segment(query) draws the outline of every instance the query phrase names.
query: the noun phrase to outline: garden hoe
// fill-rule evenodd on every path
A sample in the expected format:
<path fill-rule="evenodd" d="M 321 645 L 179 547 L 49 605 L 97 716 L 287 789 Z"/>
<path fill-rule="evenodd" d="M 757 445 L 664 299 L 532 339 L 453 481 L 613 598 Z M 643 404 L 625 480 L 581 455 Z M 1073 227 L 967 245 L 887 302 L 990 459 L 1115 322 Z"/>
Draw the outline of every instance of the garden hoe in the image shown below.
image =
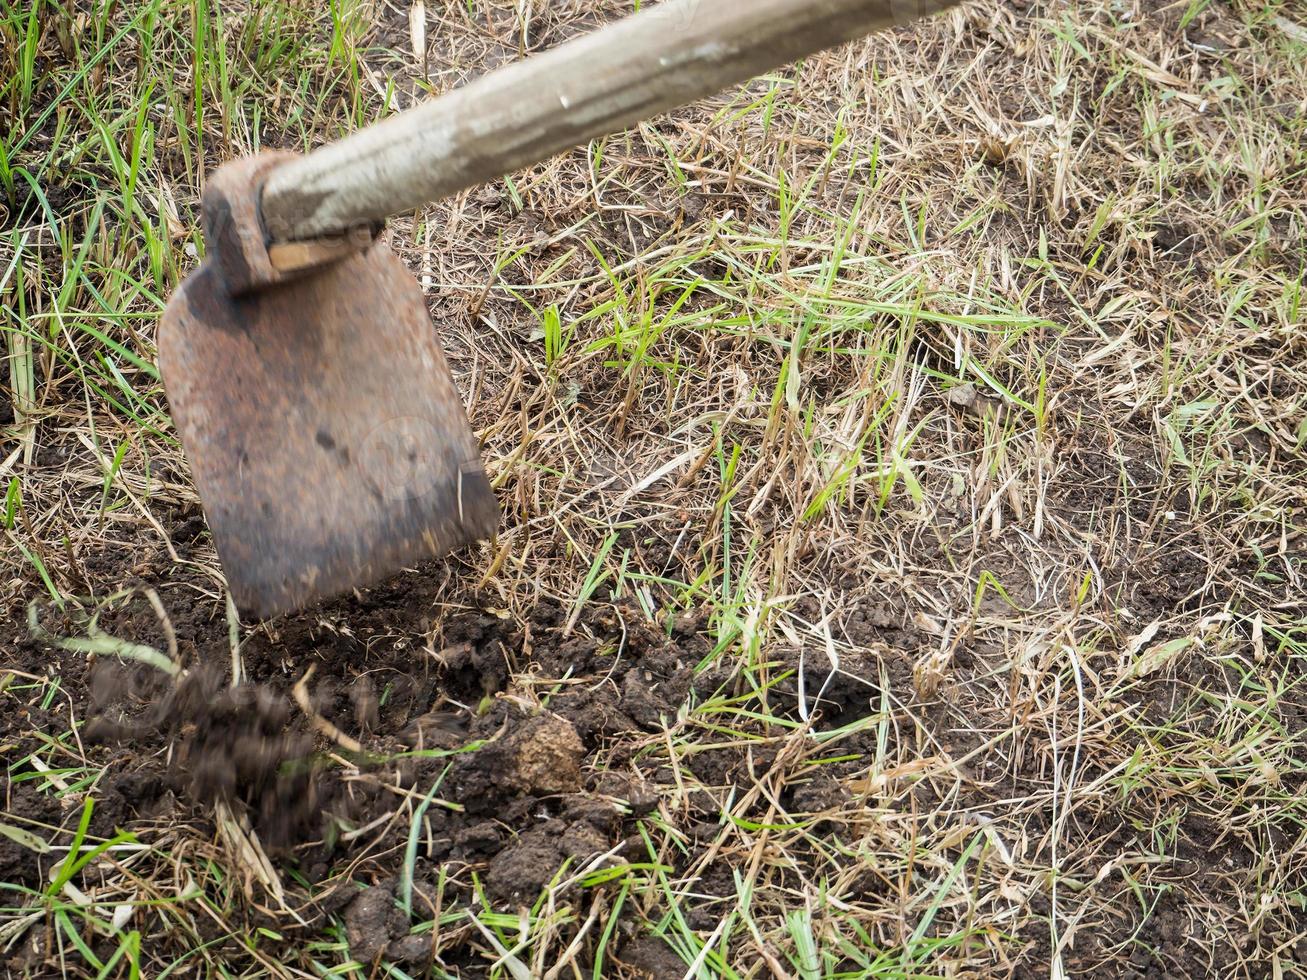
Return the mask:
<path fill-rule="evenodd" d="M 371 582 L 411 562 L 493 534 L 498 518 L 497 504 L 420 288 L 400 260 L 376 239 L 384 218 L 504 175 L 828 47 L 948 7 L 954 0 L 669 0 L 592 34 L 481 77 L 466 86 L 303 156 L 275 151 L 227 164 L 209 178 L 201 203 L 208 257 L 174 294 L 160 323 L 159 361 L 174 416 L 235 602 L 241 610 L 265 617 Z"/>

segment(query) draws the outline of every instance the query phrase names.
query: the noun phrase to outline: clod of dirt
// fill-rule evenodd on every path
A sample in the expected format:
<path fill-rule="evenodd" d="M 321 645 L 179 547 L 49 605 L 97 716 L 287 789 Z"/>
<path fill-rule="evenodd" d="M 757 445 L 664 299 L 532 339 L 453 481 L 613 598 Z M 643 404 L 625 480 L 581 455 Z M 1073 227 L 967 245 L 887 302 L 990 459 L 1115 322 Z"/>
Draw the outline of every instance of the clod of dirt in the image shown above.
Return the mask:
<path fill-rule="evenodd" d="M 570 823 L 560 819 L 553 820 L 520 836 L 516 842 L 498 853 L 490 862 L 486 875 L 487 884 L 494 895 L 507 900 L 532 902 L 557 874 L 566 859 L 573 859 L 568 871 L 575 871 L 585 862 L 609 849 L 611 836 L 595 824 L 607 818 L 611 824 L 616 815 L 614 810 L 600 806 L 596 810 L 581 800 L 581 807 L 572 809 L 581 814 L 583 818 Z"/>
<path fill-rule="evenodd" d="M 403 964 L 429 963 L 433 958 L 432 937 L 425 935 L 409 935 L 399 939 L 393 940 L 387 948 L 387 959 Z"/>
<path fill-rule="evenodd" d="M 454 832 L 448 854 L 459 860 L 473 860 L 497 853 L 500 849 L 502 835 L 496 821 L 487 820 Z"/>
<path fill-rule="evenodd" d="M 390 943 L 388 920 L 394 908 L 393 894 L 388 887 L 374 886 L 360 893 L 344 911 L 344 922 L 351 956 L 363 963 L 372 963 Z"/>
<path fill-rule="evenodd" d="M 675 713 L 671 705 L 657 690 L 650 677 L 641 676 L 645 672 L 638 670 L 629 670 L 623 682 L 621 708 L 637 725 L 646 730 L 660 730 L 663 726 L 663 719 Z"/>
<path fill-rule="evenodd" d="M 582 821 L 569 826 L 560 839 L 560 847 L 564 854 L 579 861 L 584 861 L 606 850 L 609 845 L 608 837 L 599 829 Z"/>
<path fill-rule="evenodd" d="M 592 788 L 595 793 L 625 802 L 633 817 L 643 816 L 657 809 L 660 797 L 657 786 L 642 779 L 611 771 L 601 771 L 592 777 Z"/>
<path fill-rule="evenodd" d="M 497 854 L 491 861 L 486 873 L 486 883 L 496 896 L 506 899 L 532 902 L 553 877 L 564 859 L 559 847 L 539 831 L 521 836 L 517 843 Z"/>
<path fill-rule="evenodd" d="M 568 720 L 549 712 L 524 717 L 510 702 L 499 702 L 487 716 L 477 719 L 471 726 L 470 735 L 490 739 L 477 751 L 457 756 L 445 785 L 449 796 L 463 804 L 469 814 L 502 816 L 505 806 L 516 800 L 570 794 L 579 791 L 582 783 L 581 768 L 586 749 L 576 729 Z"/>
<path fill-rule="evenodd" d="M 391 961 L 402 963 L 418 963 L 430 960 L 432 952 L 430 937 L 409 935 L 405 916 L 395 903 L 393 883 L 371 886 L 360 893 L 345 909 L 343 916 L 346 935 L 352 957 L 365 964 L 375 963 L 382 956 Z"/>
<path fill-rule="evenodd" d="M 609 685 L 603 685 L 592 691 L 584 690 L 565 691 L 551 701 L 551 706 L 570 721 L 582 739 L 593 741 L 603 738 L 614 738 L 626 733 L 636 731 L 638 727 L 632 718 L 622 709 L 619 696 Z"/>
<path fill-rule="evenodd" d="M 487 886 L 495 896 L 511 901 L 532 902 L 550 882 L 569 858 L 569 873 L 576 871 L 597 856 L 606 852 L 622 840 L 623 823 L 621 809 L 613 802 L 586 795 L 576 795 L 564 800 L 561 815 L 523 833 L 491 859 L 486 875 Z"/>
<path fill-rule="evenodd" d="M 687 965 L 665 941 L 651 936 L 640 936 L 626 943 L 620 950 L 620 958 L 624 964 L 634 970 L 637 976 L 646 977 L 652 980 L 683 975 Z"/>
<path fill-rule="evenodd" d="M 543 714 L 530 720 L 510 735 L 501 751 L 507 764 L 506 782 L 522 793 L 536 795 L 548 795 L 577 792 L 581 786 L 581 765 L 585 752 L 581 738 L 571 723 L 557 715 Z"/>

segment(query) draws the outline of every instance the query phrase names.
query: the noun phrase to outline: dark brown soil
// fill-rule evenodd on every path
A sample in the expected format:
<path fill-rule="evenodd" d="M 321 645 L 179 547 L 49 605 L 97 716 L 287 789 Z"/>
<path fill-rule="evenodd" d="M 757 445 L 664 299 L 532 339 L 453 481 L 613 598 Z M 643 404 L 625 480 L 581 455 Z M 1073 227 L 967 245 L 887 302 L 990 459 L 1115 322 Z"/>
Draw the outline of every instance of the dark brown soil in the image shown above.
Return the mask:
<path fill-rule="evenodd" d="M 631 610 L 596 608 L 566 636 L 563 609 L 543 603 L 522 623 L 469 604 L 443 616 L 431 605 L 439 584 L 426 574 L 404 575 L 360 600 L 352 598 L 277 621 L 252 634 L 240 652 L 247 683 L 232 688 L 227 624 L 215 605 L 168 609 L 185 674 L 176 682 L 151 667 L 58 652 L 32 637 L 15 636 L 13 669 L 41 676 L 52 655 L 59 657 L 64 701 L 0 718 L 0 743 L 17 759 L 36 747 L 27 732 L 67 730 L 68 705 L 85 723 L 81 734 L 89 759 L 103 768 L 90 832 L 101 837 L 161 820 L 211 821 L 219 799 L 244 815 L 285 876 L 289 902 L 311 924 L 339 914 L 355 958 L 421 965 L 433 955 L 430 936 L 414 936 L 394 901 L 411 825 L 406 815 L 356 834 L 409 799 L 430 799 L 416 853 L 412 892 L 417 921 L 439 903 L 474 901 L 472 879 L 457 869 L 475 869 L 490 899 L 508 906 L 532 904 L 546 885 L 609 853 L 603 864 L 649 858 L 634 823 L 657 806 L 658 793 L 620 747 L 598 768 L 594 757 L 632 734 L 660 730 L 694 687 L 694 668 L 710 650 L 701 619 L 684 615 L 659 632 Z M 69 826 L 81 812 L 40 791 L 21 766 L 11 771 L 4 810 L 47 827 Z M 97 625 L 108 635 L 165 648 L 164 630 L 143 598 L 108 611 Z M 0 836 L 0 880 L 35 888 L 47 879 L 50 860 Z M 325 737 L 295 703 L 291 687 L 309 670 L 312 710 L 361 744 L 361 753 Z M 539 679 L 539 701 L 505 693 L 511 675 L 529 671 Z M 53 635 L 77 635 L 77 625 L 45 609 L 42 627 Z M 426 635 L 426 645 L 389 641 L 399 623 L 405 636 Z M 441 869 L 456 869 L 441 896 L 435 884 Z M 26 969 L 44 957 L 41 948 L 21 952 Z M 695 689 L 715 691 L 710 671 Z"/>
<path fill-rule="evenodd" d="M 520 622 L 499 611 L 489 597 L 469 595 L 450 603 L 437 565 L 352 597 L 264 625 L 248 635 L 240 654 L 247 683 L 232 688 L 228 624 L 216 601 L 166 604 L 185 675 L 177 683 L 153 668 L 61 652 L 22 631 L 9 642 L 15 670 L 37 675 L 57 656 L 62 697 L 0 716 L 0 743 L 15 760 L 35 748 L 29 733 L 67 731 L 70 708 L 92 764 L 102 768 L 91 832 L 105 838 L 117 828 L 148 830 L 162 821 L 189 821 L 212 836 L 213 804 L 220 799 L 245 816 L 281 871 L 290 903 L 312 931 L 334 917 L 356 959 L 421 967 L 435 955 L 473 977 L 483 968 L 461 939 L 410 932 L 437 909 L 477 901 L 477 887 L 502 908 L 529 906 L 551 882 L 577 895 L 581 868 L 651 859 L 636 826 L 685 775 L 695 782 L 678 813 L 662 813 L 685 835 L 688 851 L 675 862 L 682 870 L 714 842 L 724 801 L 767 776 L 779 754 L 772 743 L 705 749 L 685 757 L 682 775 L 640 750 L 686 704 L 741 693 L 735 672 L 710 664 L 709 622 L 692 612 L 651 625 L 638 609 L 593 605 L 568 633 L 566 608 L 542 601 Z M 892 590 L 858 597 L 831 629 L 857 647 L 820 691 L 827 664 L 809 662 L 807 699 L 822 728 L 846 724 L 874 712 L 884 685 L 936 725 L 942 748 L 961 756 L 981 743 L 980 735 L 950 713 L 947 696 L 923 700 L 914 689 L 912 665 L 932 642 Z M 1126 978 L 1219 975 L 1238 955 L 1195 960 L 1193 890 L 1176 888 L 1145 911 L 1124 891 L 1112 932 L 1087 934 L 1067 956 L 1067 966 Z M 815 816 L 817 832 L 839 835 L 851 777 L 876 750 L 874 730 L 841 743 L 851 758 L 786 782 L 779 796 L 788 813 Z M 1257 859 L 1244 843 L 1194 813 L 1176 829 L 1177 872 L 1225 891 L 1236 874 L 1254 874 Z M 1120 590 L 1142 612 L 1201 607 L 1206 597 L 1197 559 L 1181 548 L 1138 558 L 1147 575 L 1123 574 Z M 37 789 L 33 771 L 11 767 L 3 809 L 43 827 L 71 827 L 81 810 Z M 669 977 L 685 965 L 661 937 L 618 934 L 614 952 L 632 976 Z M 166 649 L 167 634 L 147 602 L 141 596 L 104 611 L 98 627 L 109 635 Z M 1080 832 L 1103 842 L 1104 854 L 1146 849 L 1147 830 L 1132 825 L 1127 812 L 1107 805 L 1098 815 L 1082 806 Z M 981 810 L 1039 791 L 1047 776 L 1036 768 L 1018 767 L 999 780 L 975 778 L 966 805 Z M 705 875 L 685 909 L 690 927 L 710 931 L 733 900 L 733 881 Z M 46 882 L 51 860 L 0 836 L 0 880 L 32 888 Z M 777 717 L 798 719 L 797 651 L 775 653 L 768 706 Z M 956 652 L 951 669 L 960 679 L 980 679 L 1002 652 L 977 641 Z M 412 819 L 406 803 L 427 801 L 412 865 L 411 920 L 399 909 Z M 1159 721 L 1182 707 L 1183 691 L 1161 677 L 1139 692 Z M 325 737 L 295 703 L 291 688 L 312 668 L 307 686 L 315 714 L 361 745 L 358 749 Z M 45 635 L 79 635 L 84 628 L 47 607 L 40 612 Z M 28 974 L 51 953 L 38 940 L 17 952 Z M 1016 976 L 1046 973 L 1038 946 L 1015 964 Z M 203 529 L 179 513 L 172 534 L 181 549 Z M 868 873 L 865 893 L 890 897 L 894 885 Z M 1295 701 L 1283 700 L 1284 725 L 1302 725 Z M 916 806 L 937 804 L 924 782 L 912 793 Z M 121 580 L 124 572 L 107 556 L 97 573 Z M 293 942 L 297 927 L 278 919 L 276 931 Z M 1041 814 L 1028 831 L 1043 834 L 1050 824 Z M 1128 936 L 1136 937 L 1128 958 L 1116 947 Z"/>

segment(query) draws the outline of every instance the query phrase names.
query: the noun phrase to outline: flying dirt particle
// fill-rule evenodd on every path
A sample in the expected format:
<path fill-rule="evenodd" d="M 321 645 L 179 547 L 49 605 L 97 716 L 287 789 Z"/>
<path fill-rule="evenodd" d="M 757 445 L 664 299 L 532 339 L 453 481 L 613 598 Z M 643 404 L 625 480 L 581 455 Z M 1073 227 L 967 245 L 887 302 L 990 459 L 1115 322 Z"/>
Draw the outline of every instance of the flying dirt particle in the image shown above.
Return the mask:
<path fill-rule="evenodd" d="M 360 732 L 368 733 L 376 729 L 380 720 L 379 702 L 373 681 L 368 674 L 360 674 L 349 688 L 349 697 L 354 710 L 355 722 Z"/>
<path fill-rule="evenodd" d="M 264 845 L 275 851 L 290 847 L 318 829 L 322 790 L 313 762 L 313 737 L 295 725 L 287 698 L 266 687 L 247 685 L 230 688 L 223 672 L 205 666 L 192 670 L 169 688 L 140 686 L 133 680 L 139 675 L 106 665 L 94 678 L 96 713 L 88 720 L 87 739 L 120 742 L 162 737 L 172 744 L 168 765 L 172 788 L 187 799 L 208 804 L 221 801 L 247 813 Z M 122 705 L 140 701 L 132 718 L 122 715 Z"/>

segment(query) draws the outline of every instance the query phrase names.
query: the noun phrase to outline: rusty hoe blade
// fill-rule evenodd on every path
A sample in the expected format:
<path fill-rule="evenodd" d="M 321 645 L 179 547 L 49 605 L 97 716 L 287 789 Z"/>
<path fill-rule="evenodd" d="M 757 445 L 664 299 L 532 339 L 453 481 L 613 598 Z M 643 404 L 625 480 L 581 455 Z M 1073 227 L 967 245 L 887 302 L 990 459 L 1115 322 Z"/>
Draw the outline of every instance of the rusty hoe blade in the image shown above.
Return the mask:
<path fill-rule="evenodd" d="M 494 532 L 499 514 L 461 399 L 450 374 L 420 289 L 401 261 L 379 242 L 293 279 L 252 288 L 240 281 L 254 268 L 242 235 L 242 206 L 252 216 L 252 193 L 242 201 L 241 184 L 276 160 L 241 160 L 210 179 L 204 202 L 209 255 L 170 300 L 159 328 L 159 360 L 174 416 L 234 599 L 240 609 L 265 617 L 374 580 L 418 559 L 437 555 Z"/>

